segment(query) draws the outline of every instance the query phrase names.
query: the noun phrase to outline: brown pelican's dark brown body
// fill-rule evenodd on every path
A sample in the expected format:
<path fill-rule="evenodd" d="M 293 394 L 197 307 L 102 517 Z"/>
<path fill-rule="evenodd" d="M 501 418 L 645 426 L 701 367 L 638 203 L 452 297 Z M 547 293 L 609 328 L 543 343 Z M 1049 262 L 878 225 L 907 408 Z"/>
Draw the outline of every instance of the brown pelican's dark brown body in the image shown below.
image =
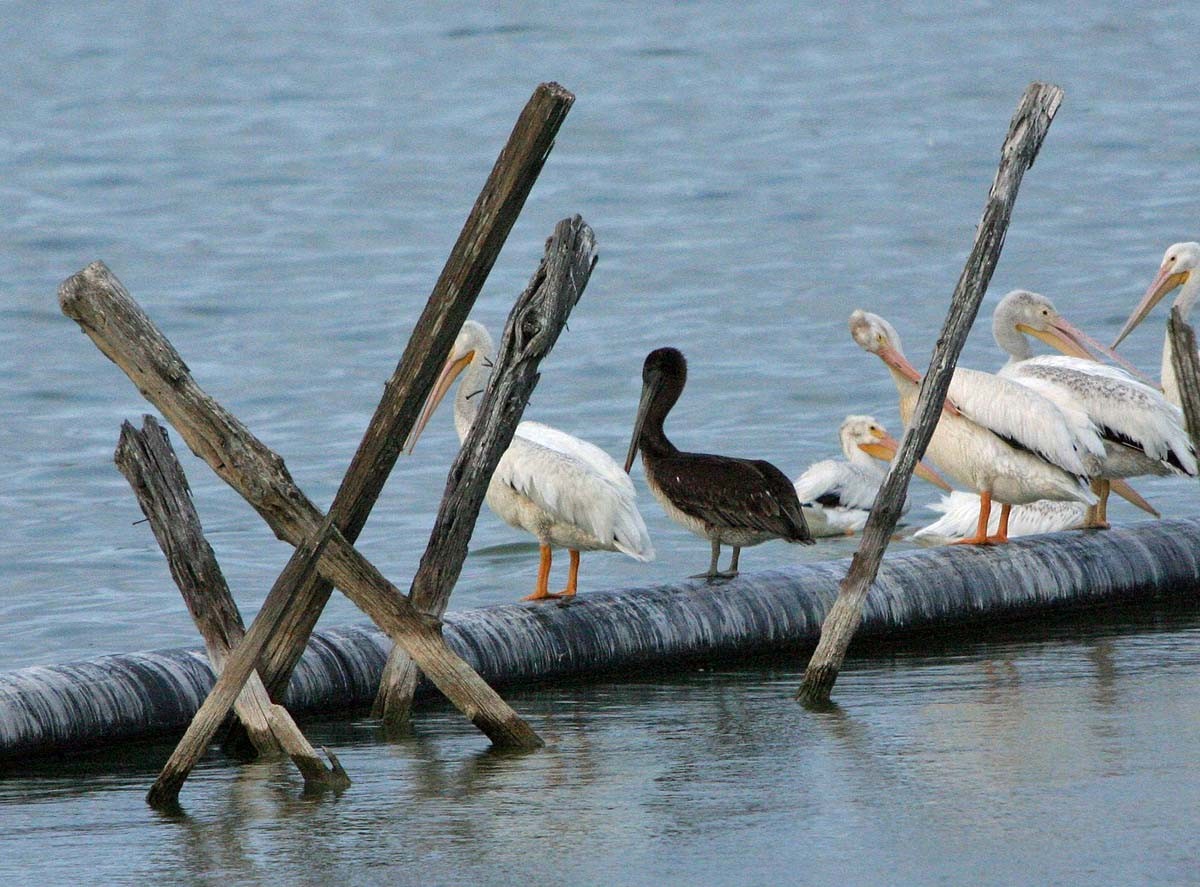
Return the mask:
<path fill-rule="evenodd" d="M 686 362 L 681 352 L 672 348 L 660 348 L 647 355 L 643 370 L 643 390 L 625 468 L 628 472 L 639 449 L 650 490 L 673 520 L 712 543 L 712 558 L 706 579 L 733 577 L 737 572 L 740 549 L 775 538 L 791 542 L 812 542 L 794 486 L 784 473 L 769 462 L 679 451 L 664 434 L 664 420 L 679 397 L 686 382 Z M 721 574 L 716 568 L 721 544 L 734 547 L 729 570 Z"/>

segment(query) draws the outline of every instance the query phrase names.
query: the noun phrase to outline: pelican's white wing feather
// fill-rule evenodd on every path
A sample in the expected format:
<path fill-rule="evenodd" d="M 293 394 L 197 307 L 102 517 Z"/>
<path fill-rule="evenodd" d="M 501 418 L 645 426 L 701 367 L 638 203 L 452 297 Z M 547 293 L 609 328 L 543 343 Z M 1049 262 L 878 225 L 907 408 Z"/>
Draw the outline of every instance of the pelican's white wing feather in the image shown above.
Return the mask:
<path fill-rule="evenodd" d="M 617 549 L 641 561 L 653 560 L 654 553 L 645 524 L 636 506 L 636 494 L 631 480 L 605 452 L 591 444 L 540 423 L 521 422 L 511 444 L 498 463 L 494 479 L 506 484 L 548 513 L 552 518 L 581 528 L 603 542 L 611 540 Z"/>
<path fill-rule="evenodd" d="M 828 507 L 841 507 L 870 510 L 884 475 L 841 460 L 823 460 L 812 465 L 795 481 L 794 486 L 801 503 L 815 503 Z"/>
<path fill-rule="evenodd" d="M 1095 472 L 1096 462 L 1105 456 L 1104 446 L 1093 424 L 1082 411 L 1064 409 L 1030 386 L 988 373 L 958 367 L 949 387 L 949 397 L 964 416 L 1020 447 L 1033 452 L 1069 473 L 1087 477 Z"/>
<path fill-rule="evenodd" d="M 1034 386 L 1061 406 L 1073 402 L 1090 416 L 1102 434 L 1122 442 L 1131 442 L 1152 458 L 1173 465 L 1189 474 L 1196 474 L 1196 458 L 1184 426 L 1183 413 L 1159 392 L 1135 379 L 1122 370 L 1078 358 L 1063 356 L 1044 356 L 1009 364 L 1000 371 L 1001 376 Z"/>
<path fill-rule="evenodd" d="M 1009 537 L 1032 535 L 1070 529 L 1079 526 L 1084 520 L 1086 506 L 1078 502 L 1039 500 L 1032 503 L 1014 506 L 1010 512 Z M 942 513 L 942 517 L 913 534 L 913 538 L 933 541 L 939 538 L 950 539 L 965 538 L 976 531 L 980 505 L 979 495 L 957 490 L 943 496 L 938 502 L 928 506 L 931 510 Z M 993 508 L 990 516 L 988 532 L 993 534 L 999 531 L 999 509 Z"/>

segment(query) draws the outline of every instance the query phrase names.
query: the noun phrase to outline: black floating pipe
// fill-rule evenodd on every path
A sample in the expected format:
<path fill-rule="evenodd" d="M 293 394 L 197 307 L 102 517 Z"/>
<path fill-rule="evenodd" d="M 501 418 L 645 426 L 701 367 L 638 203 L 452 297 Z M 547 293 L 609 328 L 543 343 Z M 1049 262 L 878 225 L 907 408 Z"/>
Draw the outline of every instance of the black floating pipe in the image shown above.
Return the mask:
<path fill-rule="evenodd" d="M 743 575 L 728 583 L 710 586 L 698 581 L 581 595 L 575 600 L 545 604 L 507 604 L 447 613 L 444 625 L 448 643 L 494 685 L 502 686 L 653 664 L 659 669 L 681 661 L 745 655 L 813 645 L 848 564 L 840 560 Z M 1195 594 L 1200 586 L 1200 518 L 1142 523 L 1105 532 L 1076 532 L 1024 538 L 998 548 L 948 547 L 889 555 L 870 594 L 860 635 L 887 638 L 962 622 L 1012 618 L 1115 601 Z M 65 665 L 33 667 L 0 674 L 0 760 L 10 761 L 165 735 L 180 734 L 215 680 L 203 651 L 194 649 L 112 655 Z M 287 704 L 294 712 L 330 712 L 371 703 L 390 643 L 374 626 L 315 632 L 289 686 Z"/>

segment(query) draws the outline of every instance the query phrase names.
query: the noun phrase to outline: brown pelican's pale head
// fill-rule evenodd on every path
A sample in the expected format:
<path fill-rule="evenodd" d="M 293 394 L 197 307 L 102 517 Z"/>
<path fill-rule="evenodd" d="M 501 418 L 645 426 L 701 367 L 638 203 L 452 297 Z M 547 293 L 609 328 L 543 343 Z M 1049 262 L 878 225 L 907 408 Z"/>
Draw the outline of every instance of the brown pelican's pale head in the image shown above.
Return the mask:
<path fill-rule="evenodd" d="M 1193 284 L 1187 288 L 1191 299 L 1200 289 L 1195 286 L 1200 265 L 1200 242 L 1182 242 L 1171 245 L 1166 251 L 1156 276 L 1113 343 L 1113 349 L 1141 322 L 1161 299 L 1176 288 Z M 1191 308 L 1189 302 L 1183 309 Z"/>
<path fill-rule="evenodd" d="M 492 341 L 485 327 L 476 321 L 468 320 L 463 325 L 420 413 L 403 447 L 404 453 L 411 453 L 418 439 L 442 400 L 460 373 L 478 357 L 482 360 L 489 357 L 492 349 Z"/>

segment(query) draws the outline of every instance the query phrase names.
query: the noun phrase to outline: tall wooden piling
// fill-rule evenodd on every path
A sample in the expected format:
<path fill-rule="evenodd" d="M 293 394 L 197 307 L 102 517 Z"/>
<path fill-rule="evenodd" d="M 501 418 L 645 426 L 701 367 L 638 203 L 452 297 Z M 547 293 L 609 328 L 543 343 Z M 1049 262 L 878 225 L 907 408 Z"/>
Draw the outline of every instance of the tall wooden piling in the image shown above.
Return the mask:
<path fill-rule="evenodd" d="M 410 590 L 410 600 L 418 611 L 439 618 L 445 610 L 467 554 L 467 546 L 495 467 L 510 442 L 539 377 L 538 366 L 552 348 L 588 281 L 596 260 L 594 234 L 579 216 L 559 222 L 547 245 L 543 261 L 510 312 L 494 362 L 495 367 L 472 428 L 454 460 L 431 536 Z M 416 665 L 400 646 L 394 647 L 384 672 L 375 709 L 387 728 L 397 730 L 407 722 L 419 674 Z"/>
<path fill-rule="evenodd" d="M 864 603 L 900 514 L 914 466 L 927 447 L 943 407 L 957 358 L 973 323 L 1001 251 L 1013 207 L 1024 172 L 1034 161 L 1064 94 L 1058 86 L 1034 82 L 1027 88 L 1018 106 L 1002 148 L 1002 156 L 968 260 L 956 286 L 948 314 L 921 386 L 917 405 L 897 455 L 876 498 L 861 541 L 835 603 L 823 624 L 821 637 L 796 695 L 805 705 L 826 706 L 850 642 L 861 621 Z"/>

